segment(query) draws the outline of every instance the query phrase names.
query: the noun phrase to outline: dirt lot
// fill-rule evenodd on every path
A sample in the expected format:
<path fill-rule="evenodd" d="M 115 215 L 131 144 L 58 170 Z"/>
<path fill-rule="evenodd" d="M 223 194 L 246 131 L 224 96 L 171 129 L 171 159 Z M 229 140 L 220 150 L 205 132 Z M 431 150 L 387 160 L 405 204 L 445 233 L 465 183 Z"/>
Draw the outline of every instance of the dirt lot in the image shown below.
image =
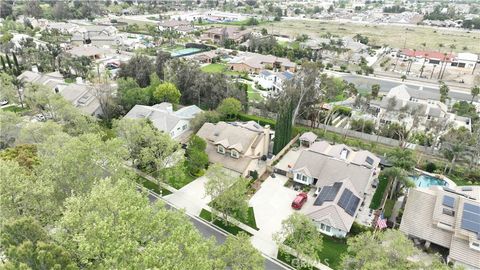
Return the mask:
<path fill-rule="evenodd" d="M 368 36 L 371 43 L 379 45 L 387 44 L 392 47 L 403 47 L 404 42 L 407 48 L 423 49 L 422 43 L 427 43 L 427 49 L 444 51 L 445 50 L 450 50 L 449 46 L 454 43 L 457 47 L 455 51 L 462 52 L 466 46 L 467 51 L 473 53 L 480 53 L 480 32 L 468 32 L 463 30 L 449 29 L 437 29 L 429 27 L 386 25 L 365 25 L 354 23 L 345 23 L 318 21 L 317 20 L 307 21 L 284 20 L 279 22 L 266 23 L 256 27 L 257 29 L 266 28 L 269 33 L 290 35 L 290 37 L 294 37 L 300 34 L 306 34 L 312 37 L 318 37 L 329 32 L 336 35 L 343 36 L 353 36 L 358 33 Z M 439 44 L 443 44 L 442 48 Z"/>

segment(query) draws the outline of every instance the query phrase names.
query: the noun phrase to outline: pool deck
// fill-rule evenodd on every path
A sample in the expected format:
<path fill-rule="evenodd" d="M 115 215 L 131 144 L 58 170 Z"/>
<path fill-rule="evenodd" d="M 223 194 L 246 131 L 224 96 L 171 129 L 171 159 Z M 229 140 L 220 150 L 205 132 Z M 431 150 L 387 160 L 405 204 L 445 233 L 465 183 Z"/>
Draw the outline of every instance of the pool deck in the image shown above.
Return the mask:
<path fill-rule="evenodd" d="M 448 184 L 445 186 L 452 188 L 456 187 L 457 186 L 456 183 L 447 177 L 443 175 L 439 174 L 430 173 L 419 169 L 415 168 L 415 171 L 420 173 L 423 174 L 440 179 L 446 182 Z"/>

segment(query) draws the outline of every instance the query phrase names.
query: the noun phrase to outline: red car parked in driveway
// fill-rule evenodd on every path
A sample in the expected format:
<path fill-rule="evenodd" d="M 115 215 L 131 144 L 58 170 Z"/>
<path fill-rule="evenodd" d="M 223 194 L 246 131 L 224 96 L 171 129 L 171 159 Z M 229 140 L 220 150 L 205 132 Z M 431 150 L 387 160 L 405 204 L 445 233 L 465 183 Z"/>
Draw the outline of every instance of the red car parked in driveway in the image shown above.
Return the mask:
<path fill-rule="evenodd" d="M 297 209 L 297 210 L 301 209 L 304 204 L 307 200 L 307 194 L 302 192 L 303 193 L 299 193 L 293 201 L 291 205 L 293 209 Z"/>

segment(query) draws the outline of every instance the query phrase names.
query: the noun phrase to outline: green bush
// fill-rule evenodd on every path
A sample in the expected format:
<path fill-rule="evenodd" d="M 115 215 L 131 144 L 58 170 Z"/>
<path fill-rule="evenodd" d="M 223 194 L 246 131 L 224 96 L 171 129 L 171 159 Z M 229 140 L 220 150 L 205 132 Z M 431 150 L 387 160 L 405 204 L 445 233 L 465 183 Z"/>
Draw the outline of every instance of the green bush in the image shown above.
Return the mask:
<path fill-rule="evenodd" d="M 257 116 L 244 114 L 241 113 L 237 115 L 237 119 L 241 121 L 254 121 L 258 123 L 263 126 L 268 125 L 273 129 L 275 128 L 275 121 L 271 119 L 261 117 Z"/>
<path fill-rule="evenodd" d="M 431 173 L 435 172 L 437 168 L 436 164 L 432 162 L 428 162 L 425 167 L 425 170 L 430 173 Z"/>
<path fill-rule="evenodd" d="M 343 115 L 347 116 L 351 116 L 352 109 L 348 107 L 342 106 L 336 106 L 335 109 L 335 111 Z"/>
<path fill-rule="evenodd" d="M 372 227 L 365 226 L 356 222 L 353 222 L 352 226 L 349 232 L 350 237 L 351 236 L 355 236 L 362 233 L 369 231 L 373 231 Z"/>

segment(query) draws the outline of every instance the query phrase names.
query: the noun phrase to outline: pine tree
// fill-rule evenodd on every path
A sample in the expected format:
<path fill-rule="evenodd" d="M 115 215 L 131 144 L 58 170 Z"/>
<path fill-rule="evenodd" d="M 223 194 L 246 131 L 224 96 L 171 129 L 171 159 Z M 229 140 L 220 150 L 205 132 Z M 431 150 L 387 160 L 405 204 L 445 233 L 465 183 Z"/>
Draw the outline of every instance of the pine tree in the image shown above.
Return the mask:
<path fill-rule="evenodd" d="M 14 52 L 12 52 L 14 64 L 15 66 L 15 72 L 14 72 L 16 76 L 20 75 L 20 70 L 21 72 L 20 68 L 16 55 Z"/>
<path fill-rule="evenodd" d="M 284 106 L 282 110 L 278 113 L 276 125 L 275 127 L 276 133 L 274 144 L 273 153 L 276 154 L 280 152 L 290 140 L 292 136 L 292 123 L 293 109 L 293 105 L 290 101 L 287 106 Z"/>
<path fill-rule="evenodd" d="M 7 70 L 3 56 L 0 56 L 0 61 L 4 72 L 8 71 Z"/>
<path fill-rule="evenodd" d="M 6 58 L 7 64 L 9 68 L 10 72 L 12 69 L 12 64 L 9 57 L 8 58 L 8 54 L 6 54 Z"/>

